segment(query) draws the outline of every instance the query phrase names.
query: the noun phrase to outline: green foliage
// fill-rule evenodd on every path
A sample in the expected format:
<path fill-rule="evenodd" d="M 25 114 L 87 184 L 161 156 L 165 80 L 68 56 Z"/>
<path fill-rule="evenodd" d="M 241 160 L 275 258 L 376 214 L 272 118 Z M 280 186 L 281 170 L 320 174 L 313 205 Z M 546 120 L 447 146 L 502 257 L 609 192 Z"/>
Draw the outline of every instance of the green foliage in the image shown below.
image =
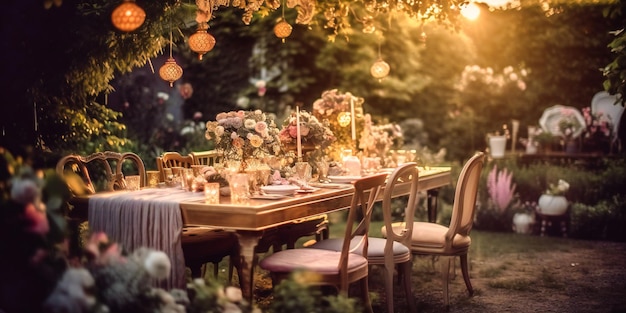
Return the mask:
<path fill-rule="evenodd" d="M 570 228 L 569 232 L 571 237 L 584 239 L 599 240 L 621 241 L 622 242 L 626 241 L 626 232 L 623 226 L 626 222 L 626 197 L 623 195 L 616 195 L 614 197 L 601 201 L 594 205 L 586 205 L 582 203 L 574 203 L 571 208 L 570 220 Z"/>
<path fill-rule="evenodd" d="M 329 295 L 323 296 L 319 289 L 308 285 L 302 281 L 302 277 L 297 276 L 308 275 L 304 273 L 294 273 L 292 278 L 284 280 L 274 288 L 273 294 L 274 298 L 269 309 L 273 313 L 311 312 L 328 313 L 352 313 L 361 312 L 360 304 L 354 299 L 342 294 L 334 296 Z"/>
<path fill-rule="evenodd" d="M 613 39 L 608 45 L 608 47 L 614 55 L 614 59 L 604 67 L 603 72 L 605 79 L 603 83 L 604 89 L 608 91 L 611 94 L 626 94 L 626 82 L 624 79 L 626 76 L 626 34 L 625 30 L 626 26 L 626 2 L 622 1 L 615 1 L 613 5 L 605 10 L 605 15 L 610 19 L 618 21 L 618 25 L 611 34 L 615 37 Z M 621 99 L 621 104 L 624 105 L 624 98 Z"/>
<path fill-rule="evenodd" d="M 626 198 L 622 197 L 623 178 L 626 173 L 626 160 L 612 158 L 606 158 L 593 167 L 585 167 L 575 163 L 562 165 L 540 163 L 524 164 L 518 164 L 516 159 L 506 159 L 494 160 L 483 169 L 480 182 L 475 223 L 476 229 L 499 231 L 510 231 L 512 216 L 519 211 L 533 211 L 539 197 L 547 191 L 550 185 L 555 185 L 560 178 L 569 183 L 570 187 L 565 196 L 572 205 L 571 222 L 571 236 L 579 238 L 592 239 L 624 240 L 624 233 L 621 229 L 626 213 Z M 504 212 L 499 212 L 490 204 L 486 187 L 486 177 L 491 168 L 496 165 L 500 168 L 506 168 L 513 174 L 513 181 L 516 185 L 516 201 Z"/>
<path fill-rule="evenodd" d="M 131 142 L 126 137 L 126 126 L 118 121 L 120 114 L 100 104 L 93 102 L 89 106 L 73 108 L 65 106 L 58 106 L 51 101 L 42 106 L 41 111 L 46 113 L 49 118 L 40 121 L 41 128 L 46 131 L 40 134 L 44 144 L 53 149 L 56 154 L 60 155 L 66 153 L 90 154 L 94 152 L 109 150 L 114 151 L 119 151 L 130 146 Z"/>

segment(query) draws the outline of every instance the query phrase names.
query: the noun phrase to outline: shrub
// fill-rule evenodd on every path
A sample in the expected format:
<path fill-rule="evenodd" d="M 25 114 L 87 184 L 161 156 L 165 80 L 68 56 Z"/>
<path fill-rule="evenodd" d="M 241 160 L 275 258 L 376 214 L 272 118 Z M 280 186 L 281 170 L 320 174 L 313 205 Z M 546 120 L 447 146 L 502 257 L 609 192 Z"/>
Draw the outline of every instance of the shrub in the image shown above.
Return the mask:
<path fill-rule="evenodd" d="M 517 159 L 511 158 L 492 160 L 483 170 L 479 187 L 475 225 L 477 229 L 497 231 L 510 231 L 512 215 L 520 208 L 522 203 L 529 203 L 536 202 L 541 195 L 553 184 L 562 179 L 570 183 L 570 190 L 565 194 L 569 202 L 575 204 L 572 208 L 571 235 L 578 238 L 624 241 L 625 236 L 619 225 L 626 220 L 626 197 L 622 196 L 623 181 L 626 176 L 626 161 L 614 158 L 604 158 L 596 161 L 592 164 L 582 164 L 578 162 L 563 164 L 534 163 L 530 164 L 519 164 Z M 511 175 L 511 183 L 516 185 L 514 199 L 505 211 L 501 211 L 491 200 L 493 192 L 488 183 L 491 175 L 492 185 L 495 168 L 506 169 Z"/>
<path fill-rule="evenodd" d="M 570 236 L 575 238 L 597 240 L 626 241 L 626 230 L 622 227 L 626 222 L 626 196 L 620 195 L 607 200 L 603 200 L 595 205 L 588 205 L 580 203 L 574 203 L 571 207 L 570 220 Z"/>

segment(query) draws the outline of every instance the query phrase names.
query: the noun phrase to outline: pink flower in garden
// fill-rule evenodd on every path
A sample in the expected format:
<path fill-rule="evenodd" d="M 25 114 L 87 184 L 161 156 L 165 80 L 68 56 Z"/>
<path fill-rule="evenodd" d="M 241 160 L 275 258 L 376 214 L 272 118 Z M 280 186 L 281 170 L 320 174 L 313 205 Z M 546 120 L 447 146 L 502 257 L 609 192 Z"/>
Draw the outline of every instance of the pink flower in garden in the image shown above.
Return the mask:
<path fill-rule="evenodd" d="M 512 172 L 509 172 L 506 168 L 498 173 L 497 166 L 494 166 L 487 176 L 487 187 L 490 198 L 498 210 L 502 213 L 506 210 L 510 203 L 512 202 L 516 187 L 516 185 L 512 183 Z"/>
<path fill-rule="evenodd" d="M 260 121 L 256 123 L 255 127 L 255 131 L 260 134 L 264 134 L 268 132 L 267 131 L 268 126 L 266 122 Z"/>
<path fill-rule="evenodd" d="M 49 225 L 46 214 L 45 210 L 41 210 L 36 207 L 33 203 L 29 203 L 25 205 L 24 217 L 28 222 L 28 226 L 26 230 L 29 232 L 34 233 L 41 235 L 45 235 L 49 230 Z"/>
<path fill-rule="evenodd" d="M 297 138 L 297 128 L 294 123 L 294 125 L 289 125 L 287 129 L 289 134 L 292 138 Z"/>
<path fill-rule="evenodd" d="M 294 138 L 295 138 L 295 134 L 293 138 L 290 132 L 290 128 L 283 128 L 279 133 L 279 137 L 280 141 L 285 142 L 289 142 Z"/>
<path fill-rule="evenodd" d="M 223 112 L 216 114 L 216 121 L 219 122 L 224 119 L 228 117 L 227 113 Z"/>
<path fill-rule="evenodd" d="M 116 242 L 111 244 L 107 236 L 104 232 L 97 232 L 92 234 L 90 238 L 85 247 L 85 250 L 94 261 L 96 265 L 97 264 L 102 265 L 110 264 L 113 262 L 126 260 L 122 257 L 121 250 Z"/>
<path fill-rule="evenodd" d="M 243 147 L 245 143 L 243 139 L 239 137 L 238 137 L 234 139 L 233 138 L 232 143 L 233 147 L 238 148 L 240 148 L 239 149 Z"/>

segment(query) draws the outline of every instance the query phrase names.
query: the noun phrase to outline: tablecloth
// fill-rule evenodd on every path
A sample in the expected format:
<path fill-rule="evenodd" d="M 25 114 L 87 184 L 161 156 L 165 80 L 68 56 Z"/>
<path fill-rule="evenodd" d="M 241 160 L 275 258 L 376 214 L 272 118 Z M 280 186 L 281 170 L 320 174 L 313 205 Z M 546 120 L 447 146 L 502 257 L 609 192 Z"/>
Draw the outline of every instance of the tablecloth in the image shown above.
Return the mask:
<path fill-rule="evenodd" d="M 179 202 L 187 200 L 200 200 L 204 198 L 203 194 L 190 192 L 175 188 L 148 188 L 137 191 L 122 191 L 97 194 L 90 197 L 88 209 L 88 217 L 90 229 L 94 232 L 105 232 L 110 240 L 120 243 L 125 250 L 131 252 L 140 247 L 146 247 L 155 249 L 165 252 L 170 258 L 172 268 L 170 277 L 167 281 L 158 283 L 162 288 L 185 288 L 185 262 L 181 242 L 181 236 L 183 225 Z"/>

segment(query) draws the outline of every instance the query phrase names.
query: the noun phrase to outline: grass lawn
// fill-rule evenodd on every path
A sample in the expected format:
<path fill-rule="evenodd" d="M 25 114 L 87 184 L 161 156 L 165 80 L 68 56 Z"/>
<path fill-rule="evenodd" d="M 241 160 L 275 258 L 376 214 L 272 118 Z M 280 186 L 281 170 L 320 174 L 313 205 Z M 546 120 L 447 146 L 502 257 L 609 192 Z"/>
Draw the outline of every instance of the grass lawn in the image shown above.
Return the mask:
<path fill-rule="evenodd" d="M 468 296 L 457 261 L 456 276 L 450 282 L 450 312 L 626 312 L 626 261 L 626 243 L 575 240 L 566 238 L 488 232 L 473 230 L 472 235 L 472 245 L 470 249 L 470 274 L 475 293 L 473 297 Z M 413 262 L 412 282 L 414 294 L 408 299 L 399 285 L 394 288 L 394 301 L 397 312 L 407 312 L 407 301 L 416 301 L 419 312 L 440 312 L 444 310 L 441 275 L 438 261 L 426 256 L 415 256 Z M 255 300 L 264 313 L 272 299 L 272 285 L 267 273 L 257 267 L 255 271 Z M 384 287 L 381 270 L 375 267 L 370 270 L 370 288 L 375 312 L 386 312 Z M 343 236 L 343 224 L 331 224 L 331 237 Z M 371 224 L 371 236 L 380 236 L 381 220 Z M 219 279 L 226 283 L 225 261 Z M 300 244 L 311 238 L 305 238 L 298 243 Z M 353 294 L 358 295 L 358 289 Z"/>

